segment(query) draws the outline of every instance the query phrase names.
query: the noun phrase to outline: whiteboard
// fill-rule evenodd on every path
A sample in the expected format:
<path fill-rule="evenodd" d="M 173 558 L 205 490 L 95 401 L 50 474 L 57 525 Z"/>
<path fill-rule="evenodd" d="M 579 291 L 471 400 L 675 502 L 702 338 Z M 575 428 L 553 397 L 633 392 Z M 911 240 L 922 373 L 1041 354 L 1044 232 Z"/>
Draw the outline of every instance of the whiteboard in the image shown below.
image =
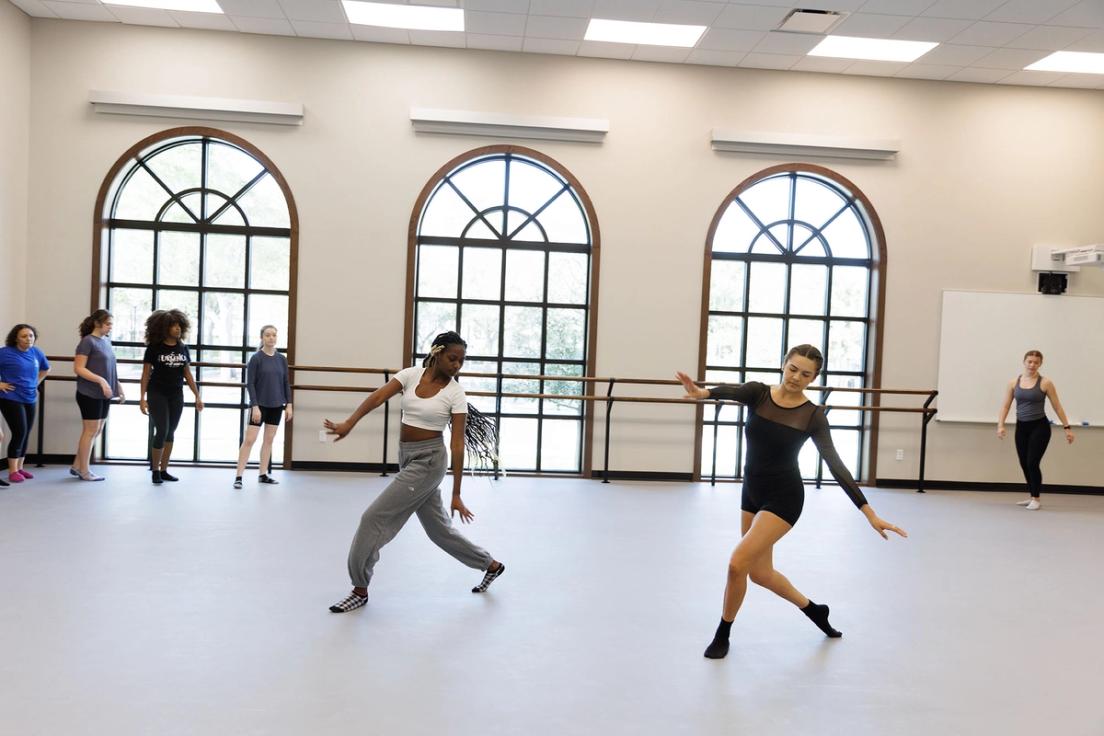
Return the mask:
<path fill-rule="evenodd" d="M 1023 353 L 1037 348 L 1045 357 L 1040 373 L 1053 381 L 1068 418 L 1073 425 L 1104 426 L 1104 298 L 1079 296 L 978 292 L 945 290 L 943 294 L 939 356 L 937 420 L 949 422 L 982 422 L 995 424 L 1008 382 L 1022 372 Z M 1057 417 L 1047 401 L 1047 415 L 1057 422 Z M 1009 422 L 1015 421 L 1015 404 L 1009 414 Z"/>

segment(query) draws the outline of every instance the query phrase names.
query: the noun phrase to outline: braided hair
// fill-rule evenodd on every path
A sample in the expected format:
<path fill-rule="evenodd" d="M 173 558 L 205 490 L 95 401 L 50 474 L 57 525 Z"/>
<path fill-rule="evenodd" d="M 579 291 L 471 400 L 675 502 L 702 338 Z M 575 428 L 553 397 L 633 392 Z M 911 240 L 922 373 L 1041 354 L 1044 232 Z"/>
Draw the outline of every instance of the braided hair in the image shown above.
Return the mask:
<path fill-rule="evenodd" d="M 469 403 L 467 407 L 467 418 L 465 424 L 465 445 L 468 458 L 474 466 L 480 469 L 497 468 L 499 459 L 498 454 L 498 431 L 493 417 L 488 416 Z M 455 344 L 466 348 L 467 344 L 456 331 L 448 331 L 439 334 L 434 338 L 429 353 L 423 361 L 422 366 L 430 369 L 436 362 L 439 354 Z"/>

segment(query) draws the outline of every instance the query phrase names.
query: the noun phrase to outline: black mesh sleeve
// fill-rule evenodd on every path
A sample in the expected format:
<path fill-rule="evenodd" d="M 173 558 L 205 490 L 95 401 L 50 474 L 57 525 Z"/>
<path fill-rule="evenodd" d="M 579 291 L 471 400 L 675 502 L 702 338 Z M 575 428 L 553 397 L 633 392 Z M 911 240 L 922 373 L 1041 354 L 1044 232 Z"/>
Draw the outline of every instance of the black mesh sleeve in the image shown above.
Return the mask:
<path fill-rule="evenodd" d="M 769 387 L 762 383 L 754 381 L 737 385 L 719 386 L 709 389 L 711 399 L 731 400 L 754 407 L 763 397 L 766 391 L 769 391 Z"/>
<path fill-rule="evenodd" d="M 868 502 L 847 468 L 840 458 L 834 446 L 831 436 L 828 422 L 823 407 L 818 407 L 814 413 L 810 426 L 811 437 L 821 456 L 827 464 L 832 475 L 855 505 L 859 509 Z"/>

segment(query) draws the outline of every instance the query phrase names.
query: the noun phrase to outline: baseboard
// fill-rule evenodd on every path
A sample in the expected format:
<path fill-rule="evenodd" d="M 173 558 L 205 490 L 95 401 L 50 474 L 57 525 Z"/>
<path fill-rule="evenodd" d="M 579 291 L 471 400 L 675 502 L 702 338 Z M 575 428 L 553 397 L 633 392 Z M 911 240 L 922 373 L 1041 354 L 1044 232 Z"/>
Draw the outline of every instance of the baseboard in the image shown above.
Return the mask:
<path fill-rule="evenodd" d="M 652 481 L 683 482 L 692 482 L 693 478 L 692 473 L 667 472 L 663 471 L 627 471 L 609 470 L 608 475 L 609 480 Z M 592 470 L 590 478 L 600 480 L 607 477 L 603 470 Z"/>
<path fill-rule="evenodd" d="M 381 474 L 385 472 L 390 473 L 396 473 L 400 470 L 398 464 L 387 462 L 386 471 L 382 462 L 344 462 L 322 461 L 293 461 L 291 465 L 291 470 L 342 472 L 364 472 Z"/>
<path fill-rule="evenodd" d="M 970 482 L 964 481 L 932 480 L 926 479 L 924 483 L 925 490 L 947 490 L 1026 493 L 1026 486 L 1022 483 Z M 1089 495 L 1104 495 L 1104 487 L 1094 486 L 1044 484 L 1042 493 Z M 876 482 L 875 487 L 917 489 L 917 479 L 901 479 L 879 478 Z"/>

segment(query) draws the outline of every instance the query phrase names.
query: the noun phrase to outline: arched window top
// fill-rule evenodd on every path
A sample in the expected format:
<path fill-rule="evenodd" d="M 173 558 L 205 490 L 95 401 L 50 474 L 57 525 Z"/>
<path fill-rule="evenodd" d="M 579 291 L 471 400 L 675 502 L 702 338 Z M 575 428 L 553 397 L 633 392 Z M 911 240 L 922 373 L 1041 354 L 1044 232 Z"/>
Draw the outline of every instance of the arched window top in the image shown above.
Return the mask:
<path fill-rule="evenodd" d="M 781 256 L 788 260 L 821 258 L 871 260 L 873 253 L 867 214 L 860 200 L 843 184 L 821 173 L 801 170 L 774 172 L 737 189 L 717 222 L 711 244 L 713 253 L 731 253 Z"/>
<path fill-rule="evenodd" d="M 113 185 L 107 215 L 108 219 L 173 224 L 179 229 L 206 229 L 213 226 L 290 229 L 291 215 L 287 199 L 269 167 L 252 153 L 230 141 L 208 136 L 187 135 L 161 141 L 133 156 L 122 168 Z"/>
<path fill-rule="evenodd" d="M 568 245 L 590 245 L 592 241 L 591 226 L 583 204 L 574 186 L 567 178 L 545 163 L 514 152 L 505 152 L 480 156 L 466 161 L 442 176 L 427 200 L 418 225 L 419 236 L 462 237 L 468 240 L 508 241 Z"/>

